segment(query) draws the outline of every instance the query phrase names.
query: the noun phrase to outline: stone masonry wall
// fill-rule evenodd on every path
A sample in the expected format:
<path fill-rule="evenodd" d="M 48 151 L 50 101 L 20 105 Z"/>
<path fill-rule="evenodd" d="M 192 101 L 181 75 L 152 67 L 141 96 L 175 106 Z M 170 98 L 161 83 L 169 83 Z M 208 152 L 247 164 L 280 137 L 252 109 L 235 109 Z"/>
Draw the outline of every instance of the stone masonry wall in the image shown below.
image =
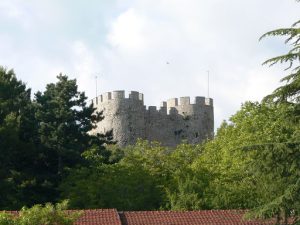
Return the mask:
<path fill-rule="evenodd" d="M 135 143 L 138 138 L 146 139 L 152 141 L 158 141 L 167 146 L 174 146 L 178 144 L 183 140 L 186 140 L 190 143 L 199 143 L 208 138 L 213 138 L 214 125 L 213 100 L 209 98 L 200 97 L 196 97 L 192 104 L 189 97 L 184 97 L 171 99 L 166 102 L 162 102 L 160 109 L 158 109 L 154 106 L 149 106 L 147 110 L 143 101 L 143 94 L 131 90 L 128 98 L 125 97 L 125 91 L 114 91 L 103 94 L 91 100 L 98 111 L 103 111 L 104 119 L 98 123 L 97 128 L 91 133 L 103 133 L 112 129 L 114 138 L 120 146 L 124 146 Z"/>

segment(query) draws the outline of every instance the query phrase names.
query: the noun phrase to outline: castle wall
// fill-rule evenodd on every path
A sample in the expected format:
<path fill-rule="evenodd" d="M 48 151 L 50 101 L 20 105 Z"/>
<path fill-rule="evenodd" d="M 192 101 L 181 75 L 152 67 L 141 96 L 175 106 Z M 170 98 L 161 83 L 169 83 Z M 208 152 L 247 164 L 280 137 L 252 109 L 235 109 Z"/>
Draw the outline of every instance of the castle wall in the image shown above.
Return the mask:
<path fill-rule="evenodd" d="M 114 138 L 120 146 L 125 146 L 129 144 L 134 144 L 138 138 L 146 139 L 152 141 L 158 141 L 167 146 L 174 146 L 180 143 L 182 140 L 186 140 L 190 143 L 199 143 L 208 138 L 212 138 L 214 127 L 213 104 L 213 100 L 197 96 L 192 104 L 189 97 L 174 98 L 162 103 L 159 109 L 154 106 L 149 106 L 147 110 L 143 103 L 143 94 L 131 91 L 127 99 L 124 91 L 113 91 L 101 95 L 92 101 L 99 111 L 103 111 L 104 120 L 100 121 L 97 128 L 93 132 L 98 132 L 102 133 L 107 131 L 113 129 Z"/>
<path fill-rule="evenodd" d="M 179 100 L 175 98 L 167 100 L 167 102 L 163 102 L 160 111 L 156 111 L 150 107 L 146 115 L 146 139 L 158 141 L 168 146 L 174 146 L 185 140 L 191 143 L 199 143 L 208 138 L 213 138 L 213 131 L 214 127 L 212 99 L 207 99 L 203 97 L 196 97 L 195 101 L 191 105 L 189 97 L 181 97 Z"/>
<path fill-rule="evenodd" d="M 165 145 L 169 146 L 173 146 L 175 142 L 174 141 L 174 137 L 173 133 L 176 128 L 175 123 L 175 119 L 177 116 L 176 114 L 171 116 L 167 114 L 167 110 L 168 109 L 164 108 L 161 110 L 156 110 L 156 107 L 154 107 L 150 106 L 146 112 L 145 117 L 145 133 L 147 138 L 145 139 L 152 141 L 156 141 L 160 142 Z"/>

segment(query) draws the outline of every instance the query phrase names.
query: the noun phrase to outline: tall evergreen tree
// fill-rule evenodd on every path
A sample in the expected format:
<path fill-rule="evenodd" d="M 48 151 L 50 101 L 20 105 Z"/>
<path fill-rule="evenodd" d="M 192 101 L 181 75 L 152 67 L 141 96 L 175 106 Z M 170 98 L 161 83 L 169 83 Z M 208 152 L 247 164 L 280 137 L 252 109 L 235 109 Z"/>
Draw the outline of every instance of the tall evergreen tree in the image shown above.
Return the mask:
<path fill-rule="evenodd" d="M 45 93 L 38 92 L 33 103 L 31 100 L 30 93 L 30 89 L 27 89 L 25 84 L 18 80 L 12 70 L 8 71 L 0 66 L 0 194 L 0 209 L 17 209 L 25 205 L 30 206 L 37 203 L 54 202 L 58 200 L 59 192 L 57 188 L 66 168 L 71 168 L 89 163 L 80 156 L 86 149 L 89 154 L 102 159 L 103 162 L 108 162 L 108 151 L 105 150 L 104 143 L 110 143 L 111 136 L 99 134 L 95 136 L 89 135 L 89 131 L 96 126 L 96 123 L 102 118 L 101 113 L 95 113 L 92 105 L 87 105 L 85 94 L 77 90 L 76 80 L 69 80 L 67 76 L 59 75 L 57 83 L 47 85 Z"/>
<path fill-rule="evenodd" d="M 48 84 L 44 93 L 38 92 L 35 97 L 36 111 L 36 118 L 38 122 L 38 132 L 40 145 L 46 148 L 46 155 L 50 155 L 53 161 L 47 163 L 51 163 L 51 170 L 60 176 L 65 168 L 71 168 L 81 164 L 83 161 L 81 154 L 85 151 L 92 148 L 97 150 L 97 152 L 105 158 L 107 153 L 107 152 L 103 146 L 103 144 L 110 141 L 108 136 L 98 134 L 97 136 L 90 135 L 89 131 L 96 126 L 96 124 L 101 118 L 101 114 L 93 112 L 96 110 L 92 105 L 87 105 L 87 98 L 83 92 L 79 92 L 75 79 L 71 80 L 66 76 L 60 74 L 57 78 L 59 82 Z"/>
<path fill-rule="evenodd" d="M 32 120 L 33 112 L 32 103 L 30 97 L 30 89 L 27 89 L 25 84 L 18 80 L 15 75 L 13 70 L 8 70 L 0 66 L 0 194 L 0 208 L 5 209 L 18 208 L 30 201 L 33 196 L 31 190 L 35 183 L 33 164 L 35 160 L 36 150 L 33 143 L 34 123 Z"/>
<path fill-rule="evenodd" d="M 280 63 L 288 63 L 288 67 L 285 69 L 290 71 L 290 73 L 282 78 L 280 82 L 285 82 L 285 84 L 276 89 L 271 95 L 267 96 L 266 100 L 267 99 L 272 99 L 278 102 L 288 101 L 295 102 L 300 102 L 300 63 L 299 65 L 300 59 L 300 20 L 293 24 L 291 28 L 284 28 L 278 29 L 265 33 L 260 39 L 265 38 L 269 36 L 289 36 L 285 41 L 286 44 L 290 44 L 292 47 L 286 54 L 274 57 L 264 62 L 264 64 L 267 64 L 271 66 Z"/>
<path fill-rule="evenodd" d="M 280 140 L 274 142 L 266 143 L 248 147 L 250 149 L 255 150 L 254 159 L 255 159 L 251 165 L 252 169 L 257 176 L 263 176 L 266 178 L 265 186 L 268 187 L 265 191 L 269 199 L 261 203 L 261 205 L 253 210 L 252 215 L 258 217 L 263 217 L 267 218 L 276 216 L 278 224 L 288 224 L 288 218 L 293 216 L 295 224 L 299 224 L 300 208 L 300 200 L 299 196 L 300 190 L 300 115 L 300 29 L 300 21 L 296 21 L 291 28 L 287 28 L 279 29 L 268 32 L 261 37 L 261 39 L 270 36 L 288 36 L 285 42 L 291 44 L 292 47 L 286 54 L 269 59 L 263 63 L 273 65 L 279 63 L 288 63 L 287 70 L 291 71 L 281 81 L 286 83 L 278 88 L 270 95 L 264 99 L 267 104 L 277 104 L 280 110 L 278 115 L 283 121 L 281 128 Z M 289 133 L 291 127 L 293 132 Z"/>

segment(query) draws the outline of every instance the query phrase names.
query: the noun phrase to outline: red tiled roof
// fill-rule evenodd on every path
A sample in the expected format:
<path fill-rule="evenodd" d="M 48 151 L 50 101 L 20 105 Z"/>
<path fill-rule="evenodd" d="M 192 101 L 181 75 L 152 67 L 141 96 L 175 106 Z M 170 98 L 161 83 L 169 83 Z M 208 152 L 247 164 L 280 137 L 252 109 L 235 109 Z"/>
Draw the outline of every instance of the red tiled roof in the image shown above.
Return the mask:
<path fill-rule="evenodd" d="M 115 210 L 117 209 L 97 209 L 95 210 L 82 210 L 82 214 L 78 220 L 76 221 L 75 225 L 121 225 L 121 222 L 117 211 Z"/>
<path fill-rule="evenodd" d="M 119 212 L 115 209 L 97 209 L 93 210 L 78 210 L 78 211 L 82 212 L 81 216 L 75 223 L 75 225 L 268 225 L 275 224 L 274 220 L 266 222 L 255 220 L 248 221 L 243 219 L 243 217 L 246 211 L 242 210 L 212 210 L 190 211 L 131 211 Z M 17 216 L 18 212 L 16 211 L 5 211 L 12 214 Z M 71 210 L 67 210 L 67 213 L 76 212 L 77 210 Z"/>
<path fill-rule="evenodd" d="M 252 225 L 273 224 L 271 223 L 262 223 L 262 221 L 247 221 L 242 219 L 246 211 L 238 210 L 203 210 L 201 211 L 146 211 L 126 212 L 120 213 L 121 220 L 123 225 Z"/>

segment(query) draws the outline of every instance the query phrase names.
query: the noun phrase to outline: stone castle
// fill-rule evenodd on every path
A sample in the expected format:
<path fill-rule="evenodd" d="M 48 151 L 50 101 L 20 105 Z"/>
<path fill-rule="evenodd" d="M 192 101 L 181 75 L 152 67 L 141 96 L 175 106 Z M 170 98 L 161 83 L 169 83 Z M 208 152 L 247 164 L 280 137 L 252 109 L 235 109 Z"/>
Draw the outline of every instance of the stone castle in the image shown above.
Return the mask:
<path fill-rule="evenodd" d="M 199 143 L 208 138 L 212 138 L 214 129 L 213 99 L 202 97 L 196 97 L 193 104 L 190 103 L 190 97 L 179 97 L 179 103 L 177 98 L 170 99 L 161 103 L 161 106 L 158 110 L 155 105 L 147 108 L 144 104 L 144 98 L 143 94 L 135 91 L 131 91 L 128 97 L 125 97 L 125 91 L 115 91 L 105 93 L 93 99 L 92 102 L 97 111 L 102 111 L 104 119 L 97 124 L 97 128 L 92 131 L 92 133 L 104 133 L 113 129 L 113 137 L 119 146 L 124 146 L 135 143 L 138 138 L 145 139 L 151 141 L 157 141 L 166 146 L 175 146 L 184 140 L 190 143 Z"/>

